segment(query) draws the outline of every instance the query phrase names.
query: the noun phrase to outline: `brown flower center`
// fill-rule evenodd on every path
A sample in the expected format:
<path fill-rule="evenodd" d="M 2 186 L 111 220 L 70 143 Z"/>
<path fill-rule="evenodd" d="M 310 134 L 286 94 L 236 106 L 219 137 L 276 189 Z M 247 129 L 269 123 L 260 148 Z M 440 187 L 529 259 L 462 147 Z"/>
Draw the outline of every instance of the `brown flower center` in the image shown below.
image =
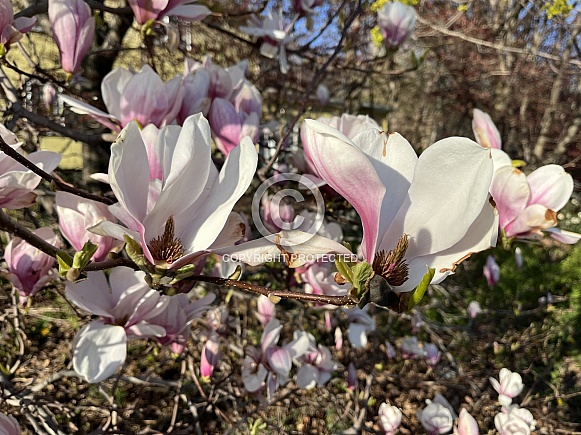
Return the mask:
<path fill-rule="evenodd" d="M 390 286 L 395 287 L 400 286 L 408 279 L 409 269 L 408 265 L 404 259 L 409 243 L 409 236 L 404 234 L 399 240 L 395 248 L 389 252 L 379 251 L 375 256 L 372 266 L 375 273 L 383 277 L 387 281 Z"/>
<path fill-rule="evenodd" d="M 157 237 L 151 240 L 150 244 L 148 246 L 154 259 L 160 261 L 164 261 L 169 264 L 172 263 L 184 255 L 184 249 L 179 238 L 175 238 L 175 228 L 173 216 L 170 216 L 166 222 L 163 235 Z"/>

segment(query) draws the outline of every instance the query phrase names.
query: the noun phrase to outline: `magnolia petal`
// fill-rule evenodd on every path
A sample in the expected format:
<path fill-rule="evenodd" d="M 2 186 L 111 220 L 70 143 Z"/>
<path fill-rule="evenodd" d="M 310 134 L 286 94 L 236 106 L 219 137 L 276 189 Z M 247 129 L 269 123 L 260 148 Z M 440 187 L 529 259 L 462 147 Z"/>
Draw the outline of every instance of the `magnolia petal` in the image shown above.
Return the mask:
<path fill-rule="evenodd" d="M 374 167 L 364 153 L 343 134 L 329 126 L 313 120 L 305 120 L 305 133 L 306 141 L 304 145 L 307 152 L 320 177 L 345 198 L 355 209 L 361 217 L 363 228 L 363 235 L 364 257 L 370 261 L 373 257 L 378 234 L 381 206 L 386 190 Z"/>
<path fill-rule="evenodd" d="M 122 116 L 120 105 L 121 99 L 127 84 L 135 74 L 127 69 L 121 67 L 117 67 L 107 74 L 104 78 L 101 87 L 103 101 L 110 115 L 106 114 L 105 115 L 114 119 L 120 120 Z"/>
<path fill-rule="evenodd" d="M 529 185 L 531 194 L 529 204 L 540 204 L 553 211 L 558 211 L 567 204 L 573 192 L 574 185 L 572 176 L 566 172 L 562 166 L 552 164 L 540 167 L 527 176 L 527 181 Z"/>
<path fill-rule="evenodd" d="M 243 218 L 237 212 L 231 212 L 224 227 L 216 239 L 211 246 L 210 249 L 215 249 L 223 247 L 233 246 L 245 236 L 246 224 Z"/>
<path fill-rule="evenodd" d="M 297 358 L 305 354 L 309 350 L 310 346 L 310 338 L 308 333 L 304 331 L 296 331 L 294 335 L 295 338 L 290 342 L 284 346 L 289 352 L 291 359 Z"/>
<path fill-rule="evenodd" d="M 417 162 L 413 180 L 406 199 L 377 249 L 392 250 L 404 233 L 410 236 L 406 259 L 443 251 L 453 246 L 465 237 L 470 227 L 480 214 L 489 197 L 488 193 L 493 172 L 493 165 L 489 150 L 466 138 L 452 137 L 437 142 L 424 151 Z"/>
<path fill-rule="evenodd" d="M 532 231 L 539 230 L 545 230 L 557 225 L 557 220 L 555 212 L 539 204 L 533 204 L 524 209 L 513 222 L 511 222 L 505 229 L 506 237 L 512 237 Z"/>
<path fill-rule="evenodd" d="M 127 338 L 124 329 L 120 326 L 104 324 L 102 321 L 94 321 L 82 328 L 76 336 L 74 341 L 73 362 L 74 370 L 86 380 L 91 383 L 95 383 L 103 381 L 113 375 L 123 364 L 126 358 L 126 344 Z"/>
<path fill-rule="evenodd" d="M 503 167 L 495 172 L 490 189 L 491 193 L 499 211 L 499 224 L 501 228 L 506 228 L 526 207 L 530 197 L 530 189 L 525 175 L 518 169 L 511 167 Z"/>
<path fill-rule="evenodd" d="M 266 352 L 269 365 L 276 373 L 284 377 L 288 377 L 292 364 L 292 360 L 289 352 L 286 348 L 282 347 L 271 347 L 273 348 L 268 348 Z"/>
<path fill-rule="evenodd" d="M 548 232 L 551 237 L 560 242 L 566 244 L 574 244 L 581 240 L 581 234 L 563 230 L 556 228 L 549 228 L 544 231 Z"/>
<path fill-rule="evenodd" d="M 107 280 L 103 271 L 97 271 L 95 272 L 87 272 L 88 279 L 74 283 L 72 282 L 67 282 L 65 289 L 66 296 L 69 300 L 82 309 L 92 314 L 110 318 L 113 316 L 113 310 L 115 302 L 111 294 Z"/>
<path fill-rule="evenodd" d="M 117 120 L 116 116 L 102 111 L 84 102 L 63 94 L 60 94 L 59 98 L 65 103 L 69 105 L 74 113 L 81 114 L 86 114 L 93 115 L 97 117 L 106 118 L 114 120 Z"/>
<path fill-rule="evenodd" d="M 261 349 L 263 353 L 269 348 L 276 345 L 279 339 L 282 328 L 283 327 L 278 319 L 274 318 L 266 325 L 261 338 Z"/>
<path fill-rule="evenodd" d="M 490 115 L 478 109 L 474 109 L 472 125 L 473 131 L 477 142 L 483 147 L 490 148 L 501 149 L 502 145 L 500 133 L 491 118 Z"/>
<path fill-rule="evenodd" d="M 367 338 L 367 326 L 365 325 L 354 323 L 350 323 L 348 330 L 348 336 L 349 340 L 353 346 L 357 348 L 361 348 L 366 347 L 368 341 Z"/>
<path fill-rule="evenodd" d="M 300 367 L 297 373 L 296 381 L 298 388 L 310 389 L 314 388 L 317 384 L 319 376 L 319 372 L 317 368 L 310 364 L 305 364 Z"/>
<path fill-rule="evenodd" d="M 479 430 L 478 425 L 475 419 L 467 412 L 465 408 L 463 408 L 460 413 L 458 423 L 458 431 L 459 435 L 479 435 Z"/>
<path fill-rule="evenodd" d="M 123 241 L 125 235 L 128 235 L 136 241 L 140 239 L 139 233 L 131 230 L 121 225 L 108 221 L 102 221 L 92 227 L 86 229 L 94 234 L 102 236 L 108 236 Z"/>
<path fill-rule="evenodd" d="M 189 21 L 197 21 L 202 20 L 211 14 L 211 10 L 205 6 L 201 5 L 184 5 L 173 8 L 165 15 L 170 16 L 175 16 L 182 19 Z"/>
<path fill-rule="evenodd" d="M 494 169 L 495 173 L 499 168 L 506 166 L 513 167 L 512 160 L 509 155 L 500 149 L 492 148 L 491 153 L 494 165 Z"/>

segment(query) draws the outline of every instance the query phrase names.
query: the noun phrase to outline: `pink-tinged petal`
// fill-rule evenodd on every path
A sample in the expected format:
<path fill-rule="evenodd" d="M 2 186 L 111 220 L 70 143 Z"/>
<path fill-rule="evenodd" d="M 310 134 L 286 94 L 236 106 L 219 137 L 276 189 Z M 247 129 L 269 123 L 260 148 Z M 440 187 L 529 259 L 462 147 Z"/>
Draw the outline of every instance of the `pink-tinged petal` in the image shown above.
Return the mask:
<path fill-rule="evenodd" d="M 386 133 L 374 128 L 372 128 L 358 134 L 353 138 L 353 142 L 368 156 L 386 190 L 381 207 L 379 222 L 378 241 L 382 238 L 407 196 L 413 177 L 418 158 L 414 150 L 407 140 L 397 133 Z"/>
<path fill-rule="evenodd" d="M 298 387 L 305 389 L 310 389 L 314 388 L 317 384 L 319 373 L 317 368 L 310 364 L 305 364 L 301 366 L 297 373 L 296 382 Z"/>
<path fill-rule="evenodd" d="M 505 228 L 506 236 L 511 237 L 537 230 L 545 230 L 557 225 L 557 218 L 555 212 L 539 204 L 534 204 L 529 206 L 518 215 L 516 219 Z"/>
<path fill-rule="evenodd" d="M 474 418 L 463 408 L 460 413 L 458 424 L 458 435 L 479 435 L 479 429 L 478 424 Z"/>
<path fill-rule="evenodd" d="M 262 364 L 258 364 L 254 362 L 250 357 L 246 357 L 244 364 L 245 368 L 247 366 L 250 368 L 246 370 L 243 367 L 242 377 L 244 385 L 247 391 L 251 392 L 251 393 L 259 391 L 264 385 L 265 380 L 269 372 Z"/>
<path fill-rule="evenodd" d="M 527 176 L 527 181 L 529 185 L 531 194 L 529 204 L 539 204 L 544 206 L 553 211 L 558 211 L 567 204 L 573 191 L 574 185 L 572 176 L 564 171 L 562 166 L 552 164 L 540 167 Z"/>
<path fill-rule="evenodd" d="M 6 415 L 0 412 L 0 433 L 3 435 L 21 435 L 22 433 L 20 426 L 17 421 L 13 416 Z"/>
<path fill-rule="evenodd" d="M 30 153 L 27 157 L 29 161 L 33 163 L 48 173 L 52 173 L 57 167 L 60 162 L 62 157 L 59 153 L 48 151 L 41 150 Z"/>
<path fill-rule="evenodd" d="M 306 139 L 305 148 L 320 177 L 324 179 L 329 185 L 343 196 L 355 209 L 361 217 L 363 228 L 363 243 L 365 248 L 364 257 L 371 261 L 374 255 L 378 232 L 381 206 L 386 190 L 369 159 L 345 136 L 336 130 L 322 123 L 311 120 L 305 120 L 305 135 Z"/>
<path fill-rule="evenodd" d="M 261 338 L 261 349 L 263 353 L 269 348 L 275 346 L 279 339 L 282 328 L 283 327 L 278 319 L 274 318 L 266 325 Z"/>
<path fill-rule="evenodd" d="M 511 166 L 498 169 L 495 173 L 490 187 L 490 191 L 497 206 L 499 214 L 499 224 L 501 228 L 506 228 L 526 207 L 530 197 L 530 190 L 527 178 L 521 171 Z"/>
<path fill-rule="evenodd" d="M 304 331 L 296 331 L 294 335 L 295 336 L 293 340 L 284 346 L 288 351 L 292 360 L 305 354 L 309 350 L 311 345 L 310 340 L 310 334 Z"/>
<path fill-rule="evenodd" d="M 88 114 L 100 118 L 108 119 L 117 120 L 116 116 L 109 114 L 98 109 L 84 102 L 63 94 L 60 94 L 59 97 L 63 102 L 71 106 L 71 111 L 78 114 Z"/>
<path fill-rule="evenodd" d="M 105 76 L 101 85 L 101 90 L 103 101 L 111 116 L 120 121 L 122 115 L 120 107 L 122 95 L 128 83 L 135 74 L 127 69 L 118 66 Z"/>
<path fill-rule="evenodd" d="M 166 113 L 164 114 L 159 126 L 162 127 L 173 123 L 178 115 L 186 92 L 184 85 L 183 76 L 178 75 L 165 84 L 165 91 L 167 95 L 168 105 Z"/>
<path fill-rule="evenodd" d="M 111 155 L 109 167 L 109 178 L 113 192 L 121 205 L 136 219 L 140 222 L 144 221 L 147 211 L 147 200 L 149 189 L 149 172 L 143 169 L 149 167 L 146 151 L 138 125 L 133 122 L 128 125 L 120 134 L 117 140 L 111 147 Z"/>
<path fill-rule="evenodd" d="M 330 239 L 296 230 L 281 231 L 281 232 L 259 239 L 229 247 L 215 249 L 211 251 L 221 256 L 228 255 L 229 261 L 240 261 L 253 266 L 273 261 L 286 261 L 290 267 L 299 267 L 311 261 L 321 260 L 325 254 L 340 254 L 352 259 L 354 255 L 344 246 Z"/>
<path fill-rule="evenodd" d="M 127 338 L 124 330 L 121 326 L 111 325 L 107 325 L 99 321 L 94 321 L 87 325 L 78 332 L 74 340 L 73 363 L 74 370 L 86 380 L 90 383 L 95 383 L 103 381 L 113 375 L 123 364 L 126 358 L 126 344 Z"/>
<path fill-rule="evenodd" d="M 212 334 L 203 347 L 200 365 L 200 372 L 201 376 L 206 377 L 211 377 L 220 357 L 219 338 L 216 334 Z"/>
<path fill-rule="evenodd" d="M 496 245 L 498 236 L 498 213 L 494 207 L 489 203 L 487 203 L 464 237 L 457 243 L 453 246 L 443 251 L 432 253 L 428 255 L 412 258 L 408 260 L 409 271 L 408 280 L 401 286 L 395 288 L 399 292 L 411 291 L 420 283 L 429 267 L 435 269 L 435 274 L 432 280 L 433 284 L 441 283 L 448 275 L 453 274 L 458 265 L 472 254 L 485 250 Z"/>
<path fill-rule="evenodd" d="M 149 124 L 140 131 L 146 148 L 149 165 L 150 181 L 154 179 L 163 180 L 163 169 L 156 151 L 156 145 L 158 142 L 159 132 L 160 130 L 153 124 Z"/>
<path fill-rule="evenodd" d="M 37 18 L 35 17 L 20 17 L 16 19 L 15 19 L 12 24 L 18 31 L 22 33 L 26 33 L 31 30 L 34 25 L 36 24 Z"/>
<path fill-rule="evenodd" d="M 409 190 L 409 194 L 377 249 L 393 250 L 403 233 L 410 236 L 406 258 L 412 258 L 445 250 L 453 246 L 465 237 L 470 227 L 480 214 L 489 197 L 488 192 L 493 172 L 493 165 L 489 150 L 466 138 L 452 137 L 437 142 L 422 153 L 416 165 L 414 177 Z"/>
<path fill-rule="evenodd" d="M 212 103 L 209 113 L 209 120 L 213 133 L 221 142 L 224 148 L 223 152 L 227 155 L 233 148 L 237 146 L 241 138 L 241 120 L 239 115 L 232 103 L 222 98 L 216 98 Z"/>
<path fill-rule="evenodd" d="M 234 205 L 244 193 L 253 179 L 257 164 L 258 158 L 255 146 L 249 138 L 243 138 L 239 146 L 235 148 L 228 156 L 221 170 L 218 178 L 211 188 L 211 192 L 205 201 L 195 212 L 195 217 L 190 221 L 191 225 L 182 232 L 181 239 L 185 246 L 193 252 L 206 249 L 215 241 L 225 224 Z"/>
<path fill-rule="evenodd" d="M 69 300 L 82 309 L 92 314 L 102 316 L 106 318 L 111 318 L 116 301 L 112 297 L 104 272 L 99 271 L 97 272 L 87 272 L 88 279 L 74 283 L 68 281 L 65 288 L 65 294 Z"/>
<path fill-rule="evenodd" d="M 243 218 L 237 212 L 231 212 L 224 227 L 216 239 L 211 246 L 210 249 L 217 249 L 219 248 L 233 246 L 245 236 L 246 228 L 246 224 Z"/>
<path fill-rule="evenodd" d="M 142 321 L 129 327 L 125 327 L 128 338 L 150 338 L 154 337 L 159 338 L 166 336 L 167 332 L 165 328 L 161 326 L 157 325 L 152 325 L 146 322 Z"/>
<path fill-rule="evenodd" d="M 174 8 L 164 14 L 168 16 L 175 16 L 184 20 L 189 21 L 198 21 L 202 20 L 211 14 L 211 10 L 206 7 L 202 5 L 182 5 Z"/>
<path fill-rule="evenodd" d="M 560 242 L 566 244 L 574 244 L 581 240 L 581 234 L 563 230 L 556 228 L 550 228 L 545 230 L 551 237 Z"/>
<path fill-rule="evenodd" d="M 292 364 L 292 360 L 290 354 L 288 350 L 282 347 L 273 347 L 266 350 L 267 359 L 270 366 L 276 373 L 284 377 L 287 377 L 290 371 Z"/>
<path fill-rule="evenodd" d="M 497 128 L 488 114 L 478 109 L 474 109 L 472 125 L 473 131 L 477 142 L 483 147 L 490 148 L 501 149 L 502 147 L 501 137 Z"/>
<path fill-rule="evenodd" d="M 139 285 L 144 289 L 150 289 L 145 282 L 145 273 L 141 271 L 136 271 L 127 267 L 117 267 L 112 269 L 109 278 L 111 291 L 110 292 L 114 299 L 118 301 L 129 288 Z"/>
<path fill-rule="evenodd" d="M 164 116 L 167 112 L 169 107 L 168 95 L 166 93 L 165 85 L 163 81 L 159 76 L 149 65 L 145 65 L 140 72 L 131 78 L 126 85 L 120 100 L 121 121 L 122 125 L 126 125 L 135 119 L 141 126 L 152 123 L 160 127 Z"/>
<path fill-rule="evenodd" d="M 156 20 L 158 17 L 167 6 L 168 4 L 168 0 L 128 0 L 128 3 L 132 10 L 135 16 L 136 22 L 142 25 L 146 23 L 151 20 Z"/>
<path fill-rule="evenodd" d="M 117 240 L 124 241 L 124 236 L 127 234 L 135 240 L 139 240 L 140 238 L 139 232 L 134 231 L 115 223 L 108 221 L 102 221 L 92 227 L 86 229 L 94 234 L 102 236 L 111 237 Z"/>

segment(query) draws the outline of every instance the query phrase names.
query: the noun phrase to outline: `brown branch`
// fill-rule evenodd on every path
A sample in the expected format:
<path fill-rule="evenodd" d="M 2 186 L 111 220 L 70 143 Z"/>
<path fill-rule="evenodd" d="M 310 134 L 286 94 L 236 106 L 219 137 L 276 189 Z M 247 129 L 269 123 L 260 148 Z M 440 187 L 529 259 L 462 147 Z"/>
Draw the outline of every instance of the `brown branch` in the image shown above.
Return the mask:
<path fill-rule="evenodd" d="M 55 258 L 59 249 L 46 241 L 12 219 L 0 209 L 0 228 L 24 240 L 29 244 L 35 247 L 41 251 Z"/>
<path fill-rule="evenodd" d="M 195 275 L 191 277 L 194 280 L 206 282 L 224 286 L 233 287 L 240 290 L 262 295 L 269 297 L 300 300 L 338 306 L 355 305 L 355 302 L 347 295 L 341 296 L 318 295 L 292 291 L 280 290 L 274 290 L 256 285 L 240 281 L 216 277 Z"/>
<path fill-rule="evenodd" d="M 51 183 L 63 191 L 65 191 L 84 198 L 110 205 L 114 204 L 116 202 L 108 198 L 104 197 L 80 190 L 69 185 L 54 177 L 31 162 L 27 158 L 20 154 L 6 143 L 2 137 L 0 137 L 0 150 L 45 180 Z"/>

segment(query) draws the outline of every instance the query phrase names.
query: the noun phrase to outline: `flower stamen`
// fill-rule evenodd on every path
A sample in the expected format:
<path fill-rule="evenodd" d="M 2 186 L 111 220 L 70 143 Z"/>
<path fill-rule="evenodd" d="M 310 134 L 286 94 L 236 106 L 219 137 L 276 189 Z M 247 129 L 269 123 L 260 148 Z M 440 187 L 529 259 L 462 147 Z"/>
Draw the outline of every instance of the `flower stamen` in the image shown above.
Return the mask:
<path fill-rule="evenodd" d="M 155 260 L 164 261 L 170 264 L 180 258 L 184 255 L 184 249 L 180 239 L 175 237 L 175 225 L 173 216 L 170 216 L 166 222 L 163 235 L 157 237 L 151 240 L 150 244 L 148 246 L 152 255 Z"/>
<path fill-rule="evenodd" d="M 395 287 L 401 286 L 408 278 L 409 272 L 409 267 L 404 258 L 406 252 L 409 245 L 409 236 L 404 234 L 399 240 L 395 248 L 388 252 L 382 250 L 376 253 L 372 266 L 374 272 L 386 279 L 386 280 L 390 286 Z"/>

